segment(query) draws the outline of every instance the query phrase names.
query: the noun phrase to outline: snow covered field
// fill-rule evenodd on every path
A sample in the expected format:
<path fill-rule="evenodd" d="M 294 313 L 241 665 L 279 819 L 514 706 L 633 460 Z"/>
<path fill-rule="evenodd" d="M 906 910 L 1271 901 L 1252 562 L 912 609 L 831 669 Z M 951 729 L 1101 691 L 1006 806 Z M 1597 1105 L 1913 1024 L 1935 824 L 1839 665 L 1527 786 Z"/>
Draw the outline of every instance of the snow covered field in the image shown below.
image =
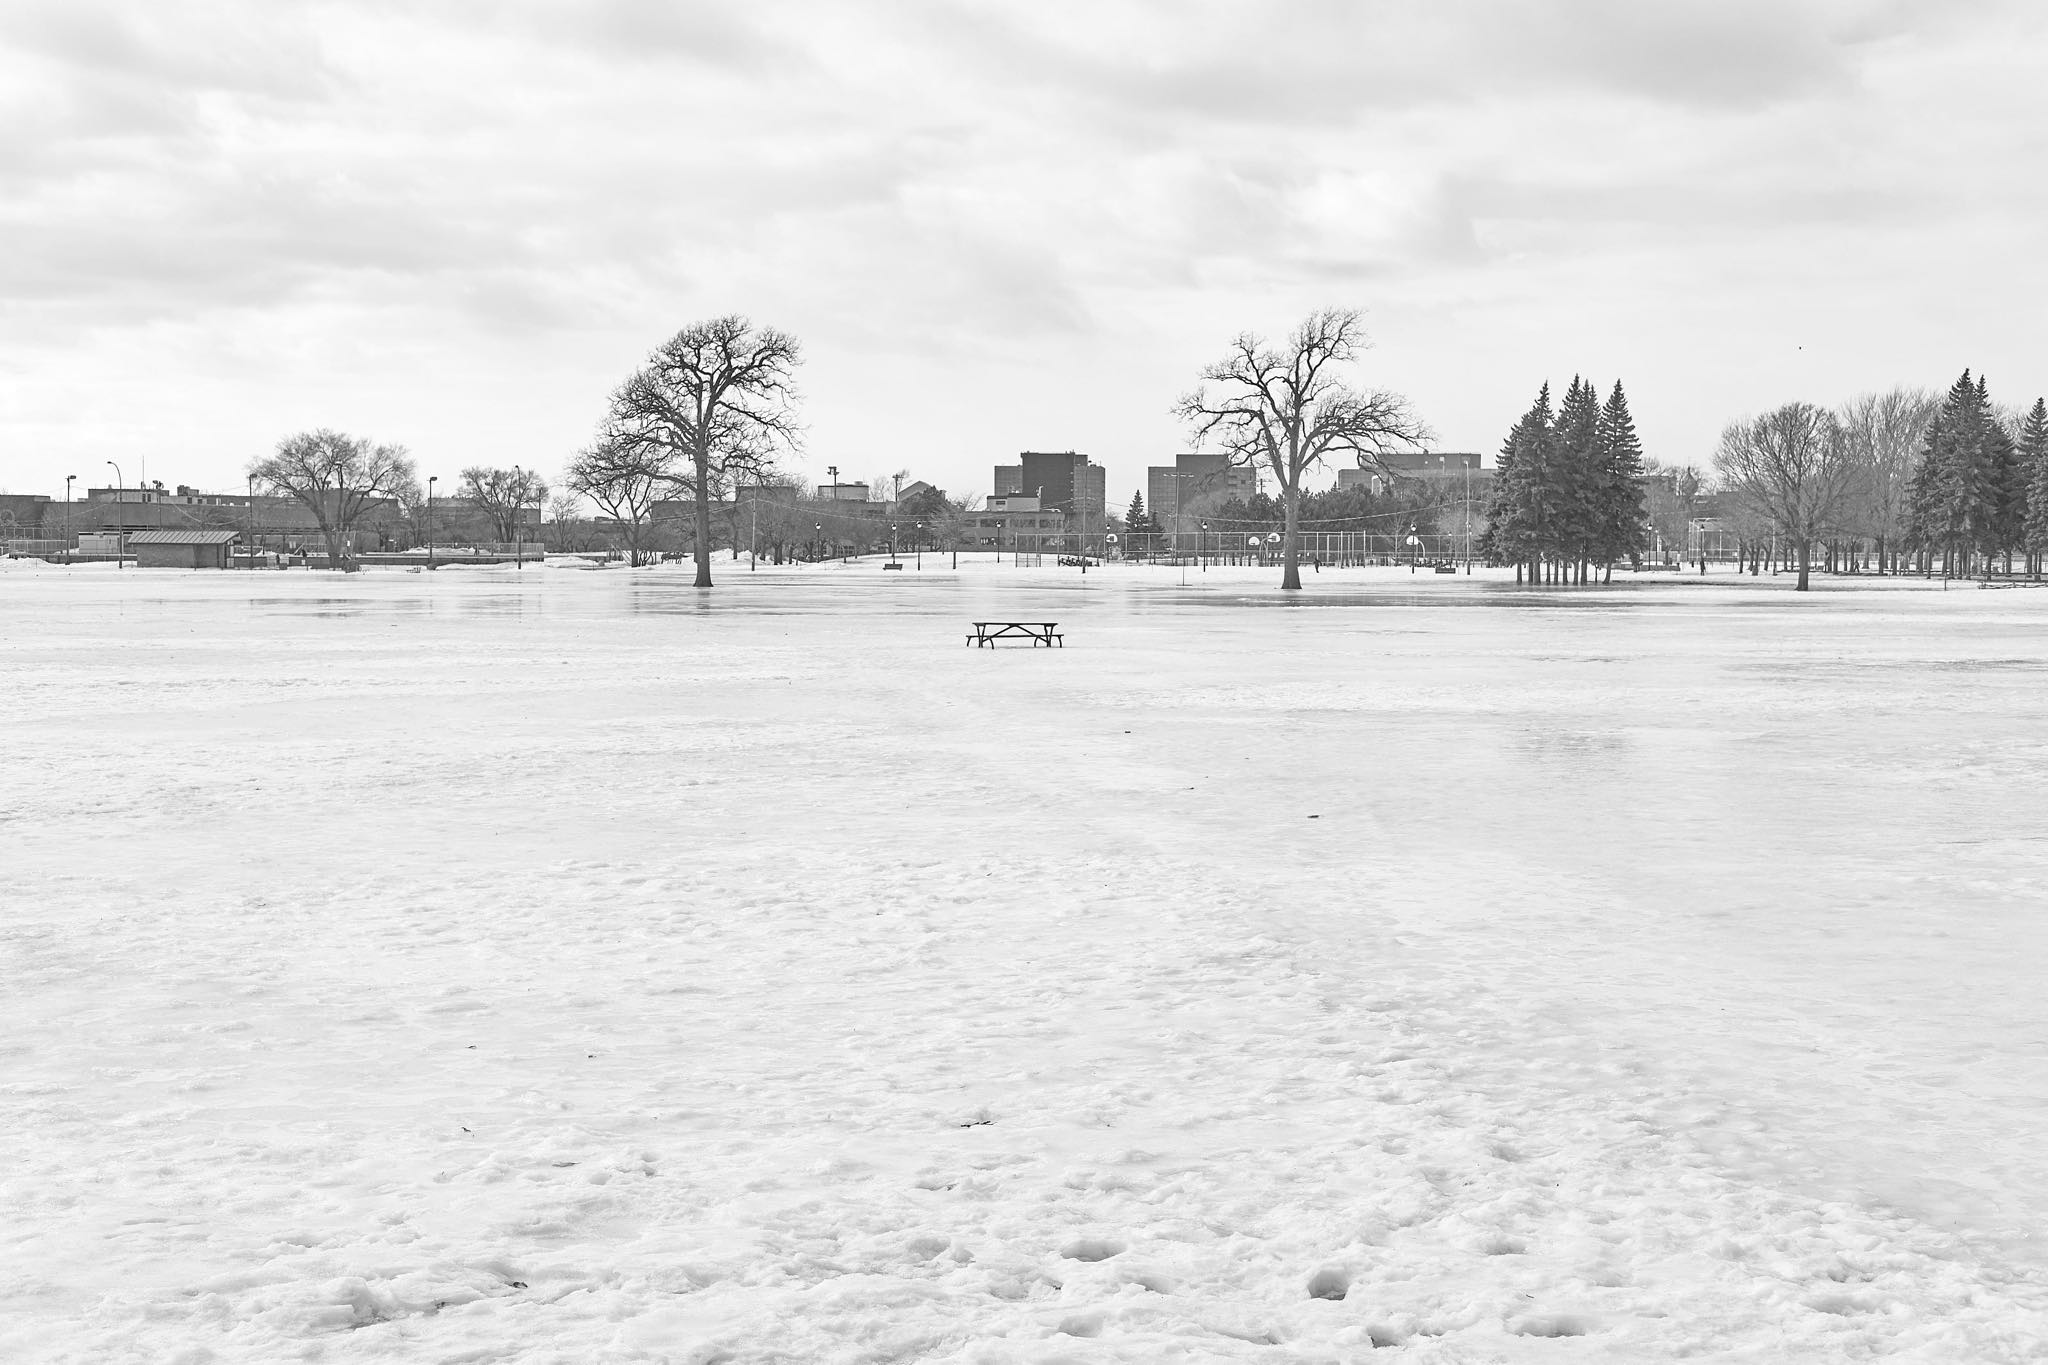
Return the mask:
<path fill-rule="evenodd" d="M 2048 725 L 2048 594 L 1725 578 L 1540 594 L 1398 570 L 1326 572 L 1283 601 L 1273 571 L 941 570 L 721 568 L 708 603 L 678 569 L 196 574 L 0 565 L 0 971 L 0 1360 L 44 1362 L 1256 1362 L 2033 1361 L 2048 1357 Z M 967 621 L 1058 619 L 1065 650 L 965 650 Z"/>

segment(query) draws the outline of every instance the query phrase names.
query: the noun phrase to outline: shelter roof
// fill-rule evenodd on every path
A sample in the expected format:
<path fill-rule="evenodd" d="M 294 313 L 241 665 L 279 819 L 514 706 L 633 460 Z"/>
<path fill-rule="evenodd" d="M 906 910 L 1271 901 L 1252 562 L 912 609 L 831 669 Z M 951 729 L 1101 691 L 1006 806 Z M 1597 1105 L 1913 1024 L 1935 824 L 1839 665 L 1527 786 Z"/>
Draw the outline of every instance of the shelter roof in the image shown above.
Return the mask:
<path fill-rule="evenodd" d="M 143 530 L 129 533 L 126 538 L 128 545 L 169 545 L 188 546 L 229 544 L 239 539 L 241 532 L 234 530 Z"/>

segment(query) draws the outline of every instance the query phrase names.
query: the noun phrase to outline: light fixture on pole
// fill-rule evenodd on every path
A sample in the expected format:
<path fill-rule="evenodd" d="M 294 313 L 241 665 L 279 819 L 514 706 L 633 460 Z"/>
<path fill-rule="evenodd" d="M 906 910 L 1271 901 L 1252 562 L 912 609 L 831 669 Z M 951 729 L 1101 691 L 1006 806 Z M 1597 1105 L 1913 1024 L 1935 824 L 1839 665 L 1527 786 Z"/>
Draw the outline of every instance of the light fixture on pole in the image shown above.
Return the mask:
<path fill-rule="evenodd" d="M 1463 462 L 1464 476 L 1463 520 L 1464 532 L 1464 562 L 1465 572 L 1469 576 L 1472 570 L 1471 557 L 1471 499 L 1470 484 L 1471 460 L 1467 459 Z"/>
<path fill-rule="evenodd" d="M 116 532 L 117 542 L 117 570 L 125 567 L 125 481 L 118 463 L 108 459 L 108 464 L 115 469 L 117 477 L 116 515 L 118 519 Z"/>
<path fill-rule="evenodd" d="M 523 509 L 523 496 L 524 472 L 516 463 L 514 467 L 515 479 L 513 491 L 515 499 L 511 529 L 514 537 L 515 555 L 515 568 L 523 571 L 523 545 L 519 538 L 520 534 L 519 520 Z"/>

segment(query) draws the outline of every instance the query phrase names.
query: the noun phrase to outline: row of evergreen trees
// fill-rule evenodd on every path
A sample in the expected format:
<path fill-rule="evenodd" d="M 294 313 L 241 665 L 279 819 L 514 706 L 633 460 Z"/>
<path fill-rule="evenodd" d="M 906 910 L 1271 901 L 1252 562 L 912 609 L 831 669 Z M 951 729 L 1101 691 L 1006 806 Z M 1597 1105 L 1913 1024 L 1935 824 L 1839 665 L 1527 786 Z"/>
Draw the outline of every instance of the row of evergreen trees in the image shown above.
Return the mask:
<path fill-rule="evenodd" d="M 1604 405 L 1594 384 L 1575 376 L 1554 414 L 1547 381 L 1532 406 L 1513 426 L 1499 455 L 1486 514 L 1488 525 L 1480 547 L 1489 563 L 1517 566 L 1517 581 L 1585 581 L 1589 566 L 1610 566 L 1617 558 L 1639 561 L 1646 537 L 1642 485 L 1643 455 L 1621 382 L 1617 381 Z"/>
<path fill-rule="evenodd" d="M 1921 458 L 1910 482 L 1907 500 L 1908 539 L 1927 557 L 1939 553 L 1946 573 L 1970 573 L 1980 556 L 1987 567 L 1994 557 L 2025 554 L 2029 571 L 2037 572 L 2048 549 L 2048 404 L 2038 398 L 2023 420 L 2007 425 L 1992 405 L 1986 381 L 1965 371 L 1949 389 L 1929 427 Z"/>

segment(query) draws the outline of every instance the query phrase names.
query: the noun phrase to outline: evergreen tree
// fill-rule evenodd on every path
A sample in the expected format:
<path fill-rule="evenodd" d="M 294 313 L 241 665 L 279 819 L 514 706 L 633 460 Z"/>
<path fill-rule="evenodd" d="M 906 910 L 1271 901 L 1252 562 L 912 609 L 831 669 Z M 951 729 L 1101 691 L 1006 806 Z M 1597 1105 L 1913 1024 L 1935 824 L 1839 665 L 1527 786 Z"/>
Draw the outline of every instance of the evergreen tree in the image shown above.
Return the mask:
<path fill-rule="evenodd" d="M 1556 424 L 1556 453 L 1544 502 L 1555 511 L 1548 521 L 1547 550 L 1566 565 L 1578 564 L 1582 576 L 1584 562 L 1594 556 L 1600 536 L 1604 497 L 1600 432 L 1600 402 L 1594 384 L 1575 376 L 1559 409 Z"/>
<path fill-rule="evenodd" d="M 2043 556 L 2048 556 L 2048 403 L 2038 397 L 2022 426 L 2017 451 L 2017 463 L 2025 478 L 2027 491 L 2026 511 L 2022 542 L 2032 559 L 2032 572 L 2041 572 Z"/>
<path fill-rule="evenodd" d="M 1126 536 L 1134 538 L 1144 535 L 1152 529 L 1145 507 L 1142 491 L 1135 491 L 1124 518 Z"/>
<path fill-rule="evenodd" d="M 2024 541 L 2028 494 L 2027 471 L 2019 455 L 2014 432 L 2009 431 L 1992 406 L 1985 379 L 1980 374 L 1977 387 L 1977 404 L 1982 420 L 1982 459 L 1989 483 L 1990 503 L 1982 545 L 1985 555 L 2004 554 L 2008 573 L 2011 568 L 2011 557 Z"/>
<path fill-rule="evenodd" d="M 1518 565 L 1518 573 L 1526 566 L 1531 583 L 1538 580 L 1545 553 L 1544 486 L 1554 461 L 1555 429 L 1548 383 L 1544 384 L 1531 408 L 1514 425 L 1501 448 L 1485 514 L 1489 523 L 1479 546 L 1488 563 Z"/>
<path fill-rule="evenodd" d="M 1986 386 L 1966 370 L 1947 393 L 1929 430 L 1926 447 L 1909 494 L 1909 526 L 1914 539 L 1925 549 L 1942 551 L 1945 573 L 1956 570 L 1973 551 L 1996 552 L 2011 533 L 2015 478 L 2011 439 L 2000 428 L 1991 409 Z"/>
<path fill-rule="evenodd" d="M 1643 453 L 1621 383 L 1617 380 L 1599 418 L 1602 496 L 1596 550 L 1598 560 L 1605 565 L 1610 579 L 1612 560 L 1626 555 L 1633 565 L 1639 565 L 1645 537 L 1644 490 L 1639 478 L 1643 472 Z"/>

